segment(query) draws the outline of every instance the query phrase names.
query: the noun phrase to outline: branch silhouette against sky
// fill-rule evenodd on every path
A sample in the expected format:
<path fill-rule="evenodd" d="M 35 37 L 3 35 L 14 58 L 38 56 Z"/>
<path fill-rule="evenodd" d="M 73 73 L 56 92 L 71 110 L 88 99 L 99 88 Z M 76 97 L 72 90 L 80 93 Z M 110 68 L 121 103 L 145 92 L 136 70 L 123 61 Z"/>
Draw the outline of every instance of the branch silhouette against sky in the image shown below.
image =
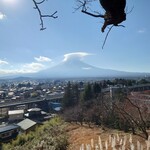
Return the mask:
<path fill-rule="evenodd" d="M 149 68 L 150 60 L 149 58 L 150 54 L 150 37 L 149 39 L 150 31 L 150 22 L 149 17 L 150 11 L 149 7 L 150 5 L 150 1 L 145 0 L 141 1 L 133 0 L 127 0 L 127 13 L 134 7 L 133 11 L 127 15 L 127 19 L 122 23 L 126 28 L 117 27 L 117 28 L 113 27 L 105 45 L 105 51 L 101 50 L 107 33 L 111 26 L 105 29 L 104 35 L 100 32 L 104 22 L 104 19 L 100 17 L 91 17 L 80 11 L 73 13 L 77 7 L 77 0 L 48 0 L 38 5 L 41 11 L 41 15 L 51 15 L 55 17 L 43 17 L 43 26 L 42 26 L 39 14 L 38 9 L 33 9 L 34 5 L 33 0 L 29 1 L 25 0 L 0 0 L 0 34 L 1 32 L 0 41 L 1 41 L 0 48 L 0 75 L 8 75 L 14 72 L 25 72 L 26 70 L 31 71 L 35 68 L 34 72 L 53 66 L 63 61 L 65 55 L 72 53 L 77 54 L 85 53 L 90 55 L 83 58 L 83 61 L 91 65 L 102 68 L 134 72 L 150 72 L 150 66 Z M 105 11 L 100 4 L 98 0 L 96 0 L 85 6 L 88 12 L 98 15 L 105 14 Z M 38 28 L 45 29 L 42 33 Z M 43 61 L 46 59 L 52 61 Z M 40 3 L 40 0 L 35 1 Z M 82 10 L 81 6 L 80 10 Z"/>

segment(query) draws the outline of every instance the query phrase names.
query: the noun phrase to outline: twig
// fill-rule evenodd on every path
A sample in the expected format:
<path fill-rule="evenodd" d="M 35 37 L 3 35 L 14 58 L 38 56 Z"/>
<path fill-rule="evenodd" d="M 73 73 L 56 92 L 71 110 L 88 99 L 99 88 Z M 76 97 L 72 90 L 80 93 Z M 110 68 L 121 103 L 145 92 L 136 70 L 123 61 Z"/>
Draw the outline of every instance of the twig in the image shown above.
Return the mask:
<path fill-rule="evenodd" d="M 126 10 L 126 14 L 129 14 L 133 11 L 134 7 L 134 5 L 128 13 L 127 11 L 129 10 Z"/>
<path fill-rule="evenodd" d="M 36 2 L 37 4 L 41 4 L 45 2 L 45 0 L 40 1 L 42 2 Z"/>
<path fill-rule="evenodd" d="M 81 10 L 87 10 L 86 6 L 84 6 L 88 3 L 87 2 L 86 0 L 82 1 L 83 0 L 77 0 L 78 3 L 80 3 L 76 6 L 78 7 L 73 9 L 75 9 L 74 13 L 75 12 L 81 8 L 83 9 Z"/>
<path fill-rule="evenodd" d="M 77 1 L 79 4 L 77 8 L 76 7 L 74 12 L 80 9 L 81 8 L 82 8 L 81 12 L 91 16 L 94 17 L 99 17 L 104 18 L 104 15 L 98 14 L 100 13 L 96 14 L 92 13 L 87 11 L 87 9 L 88 9 L 90 8 L 86 6 L 91 2 L 96 0 L 82 0 L 84 1 L 80 0 L 77 0 Z M 96 13 L 97 13 L 97 12 L 96 11 Z"/>
<path fill-rule="evenodd" d="M 123 25 L 117 25 L 117 27 L 126 27 Z"/>
<path fill-rule="evenodd" d="M 104 48 L 106 41 L 108 37 L 109 33 L 114 26 L 113 24 L 109 29 L 105 37 L 102 47 L 102 50 Z"/>
<path fill-rule="evenodd" d="M 113 22 L 109 24 L 107 24 L 106 20 L 105 15 L 103 15 L 97 12 L 93 11 L 87 6 L 90 2 L 94 1 L 96 0 L 75 0 L 78 2 L 77 9 L 76 7 L 74 12 L 80 9 L 81 9 L 81 12 L 85 14 L 89 15 L 93 17 L 97 17 L 104 18 L 105 21 L 103 27 L 102 28 L 102 32 L 104 32 L 104 30 L 107 26 L 108 25 L 113 24 L 109 29 L 105 37 L 102 47 L 102 50 L 104 48 L 106 41 L 110 32 L 113 27 L 113 26 L 124 27 L 126 26 L 122 25 L 114 25 Z M 90 9 L 90 11 L 86 11 L 89 9 Z"/>
<path fill-rule="evenodd" d="M 95 17 L 99 17 L 104 18 L 104 15 L 98 14 L 98 15 L 88 12 L 84 10 L 80 11 L 88 15 Z"/>
<path fill-rule="evenodd" d="M 105 44 L 108 37 L 109 32 L 110 32 L 114 25 L 112 25 L 109 29 L 105 37 L 105 39 L 103 43 L 102 48 L 103 49 Z M 123 25 L 118 25 L 115 27 L 126 27 Z"/>
<path fill-rule="evenodd" d="M 40 30 L 44 30 L 47 28 L 44 27 L 44 23 L 43 18 L 49 18 L 47 17 L 51 18 L 55 18 L 54 19 L 58 18 L 58 16 L 55 16 L 57 12 L 56 10 L 53 14 L 49 15 L 43 15 L 38 5 L 39 5 L 45 2 L 45 0 L 41 0 L 40 2 L 35 1 L 37 0 L 32 0 L 35 6 L 34 9 L 37 9 L 40 19 L 41 24 L 40 22 L 41 28 Z"/>

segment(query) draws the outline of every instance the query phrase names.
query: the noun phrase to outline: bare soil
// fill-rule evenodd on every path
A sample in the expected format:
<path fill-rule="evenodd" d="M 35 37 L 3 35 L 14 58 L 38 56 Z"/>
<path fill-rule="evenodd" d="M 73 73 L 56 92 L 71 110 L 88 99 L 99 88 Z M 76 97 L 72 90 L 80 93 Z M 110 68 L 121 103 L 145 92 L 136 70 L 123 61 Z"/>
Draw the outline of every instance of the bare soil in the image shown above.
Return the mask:
<path fill-rule="evenodd" d="M 73 123 L 69 123 L 71 124 L 68 124 L 67 131 L 68 135 L 69 145 L 67 150 L 80 150 L 80 148 L 82 144 L 91 144 L 91 139 L 92 139 L 95 141 L 93 142 L 98 144 L 99 135 L 101 138 L 103 146 L 104 144 L 105 146 L 105 141 L 109 139 L 109 135 L 113 136 L 118 134 L 121 140 L 126 134 L 127 139 L 126 150 L 130 150 L 129 138 L 130 138 L 131 133 L 125 133 L 121 131 L 116 130 L 108 129 L 107 128 L 103 129 L 100 127 L 95 126 L 89 127 L 86 124 L 82 126 L 78 124 Z M 135 146 L 135 150 L 137 149 L 137 141 L 138 141 L 143 145 L 143 149 L 146 150 L 146 146 L 145 139 L 141 137 L 136 135 L 132 135 L 132 139 L 133 143 Z M 109 148 L 109 150 L 111 150 L 112 149 L 110 145 Z M 94 150 L 94 149 L 95 148 L 91 149 Z M 119 150 L 119 145 L 118 148 Z"/>

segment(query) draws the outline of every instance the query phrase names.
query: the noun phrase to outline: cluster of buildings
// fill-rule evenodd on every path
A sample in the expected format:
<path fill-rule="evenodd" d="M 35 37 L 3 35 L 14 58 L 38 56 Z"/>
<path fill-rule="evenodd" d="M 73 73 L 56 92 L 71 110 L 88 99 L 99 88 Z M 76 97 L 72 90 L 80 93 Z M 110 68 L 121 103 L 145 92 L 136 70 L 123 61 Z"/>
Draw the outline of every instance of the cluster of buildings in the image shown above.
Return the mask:
<path fill-rule="evenodd" d="M 63 94 L 64 92 L 64 90 L 65 84 L 61 82 L 40 83 L 35 81 L 25 81 L 27 82 L 23 81 L 25 82 L 7 83 L 1 83 L 0 88 L 0 104 L 5 102 L 9 102 L 25 100 L 33 98 L 41 99 L 42 98 L 48 98 L 53 96 L 57 94 Z"/>
<path fill-rule="evenodd" d="M 33 130 L 37 127 L 36 126 L 40 125 L 45 121 L 55 116 L 53 115 L 55 114 L 51 114 L 43 111 L 39 108 L 33 108 L 26 110 L 26 111 L 22 109 L 14 110 L 9 110 L 8 113 L 8 118 L 4 120 L 7 122 L 2 122 L 0 126 L 0 142 L 6 142 L 14 138 L 20 133 L 28 133 L 28 132 Z"/>
<path fill-rule="evenodd" d="M 3 142 L 7 142 L 17 137 L 18 134 L 22 133 L 26 133 L 33 130 L 38 126 L 42 124 L 45 121 L 55 116 L 55 114 L 59 111 L 61 107 L 61 103 L 56 101 L 55 97 L 63 97 L 64 91 L 64 86 L 66 86 L 60 83 L 62 82 L 50 83 L 41 83 L 35 82 L 31 81 L 33 82 L 28 82 L 1 84 L 0 87 L 0 106 L 4 106 L 2 105 L 8 106 L 0 109 L 0 143 Z M 49 110 L 45 111 L 42 107 L 44 102 L 50 106 Z M 30 103 L 33 99 L 35 100 L 35 103 Z M 36 103 L 39 99 L 41 101 L 40 103 Z M 25 104 L 23 103 L 27 101 L 29 101 L 29 103 Z M 14 103 L 13 107 L 9 107 L 9 106 Z"/>
<path fill-rule="evenodd" d="M 59 112 L 61 109 L 61 101 L 63 97 L 65 90 L 66 84 L 67 86 L 68 81 L 63 80 L 63 81 L 58 80 L 52 81 L 45 81 L 41 82 L 35 81 L 31 80 L 33 81 L 10 82 L 6 83 L 0 83 L 0 143 L 9 141 L 14 138 L 16 138 L 18 134 L 22 133 L 27 133 L 32 130 L 34 130 L 37 126 L 41 125 L 44 121 L 51 118 L 55 116 L 56 112 Z M 135 91 L 150 90 L 150 84 L 145 84 L 147 85 L 136 85 L 128 87 L 122 85 L 118 86 L 118 85 L 109 86 L 108 84 L 105 89 L 103 85 L 101 92 L 108 93 L 112 99 L 118 92 L 123 91 L 126 93 L 130 92 L 133 94 L 132 97 L 136 94 L 132 92 Z M 88 81 L 84 82 L 82 82 L 74 81 L 79 83 L 80 85 L 80 91 L 84 89 L 84 84 Z M 150 102 L 149 100 L 150 98 L 149 97 L 148 102 Z M 49 109 L 44 109 L 44 108 L 48 108 Z"/>

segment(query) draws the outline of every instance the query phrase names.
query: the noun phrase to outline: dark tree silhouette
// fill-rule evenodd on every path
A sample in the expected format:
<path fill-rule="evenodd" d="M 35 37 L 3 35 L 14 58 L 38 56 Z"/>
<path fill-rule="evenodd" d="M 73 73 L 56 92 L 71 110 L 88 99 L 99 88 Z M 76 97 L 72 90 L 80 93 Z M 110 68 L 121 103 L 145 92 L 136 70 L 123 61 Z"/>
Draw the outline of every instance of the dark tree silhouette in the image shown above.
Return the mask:
<path fill-rule="evenodd" d="M 77 10 L 81 8 L 81 12 L 82 12 L 93 17 L 99 17 L 104 19 L 104 23 L 101 29 L 101 30 L 103 33 L 105 29 L 108 25 L 112 25 L 117 26 L 121 23 L 126 20 L 126 15 L 125 10 L 126 4 L 126 0 L 99 0 L 99 1 L 101 5 L 105 11 L 105 14 L 101 14 L 97 12 L 93 13 L 94 12 L 89 12 L 89 9 L 88 4 L 93 1 L 96 1 L 94 0 L 77 0 L 78 4 L 77 8 L 74 9 Z"/>
<path fill-rule="evenodd" d="M 39 0 L 41 1 L 32 0 L 34 4 L 34 10 L 35 8 L 38 12 L 40 19 L 40 23 L 41 27 L 40 30 L 44 30 L 47 28 L 45 27 L 44 26 L 43 18 L 54 18 L 55 19 L 59 17 L 55 15 L 58 13 L 56 12 L 58 11 L 56 11 L 51 14 L 46 14 L 46 15 L 42 13 L 40 7 L 38 7 L 46 1 L 47 0 Z"/>
<path fill-rule="evenodd" d="M 105 10 L 106 11 L 104 15 L 104 20 L 105 20 L 104 24 L 102 28 L 102 32 L 104 32 L 104 31 L 107 26 L 108 25 L 113 24 L 114 26 L 118 26 L 118 24 L 119 24 L 125 20 L 126 20 L 125 5 L 126 7 L 126 0 L 99 0 L 100 2 L 100 3 Z"/>
<path fill-rule="evenodd" d="M 99 17 L 104 18 L 104 24 L 100 31 L 104 32 L 105 28 L 109 25 L 114 24 L 112 25 L 117 26 L 122 22 L 126 20 L 125 5 L 126 7 L 126 0 L 99 0 L 99 1 L 101 5 L 104 9 L 106 11 L 105 14 L 101 14 L 97 12 L 96 13 L 96 14 L 89 12 L 88 9 L 90 7 L 86 6 L 91 2 L 95 1 L 97 0 L 77 0 L 78 5 L 76 6 L 78 7 L 74 9 L 77 10 L 81 8 L 82 8 L 81 11 L 86 14 L 95 17 Z M 34 4 L 34 10 L 35 8 L 38 12 L 40 19 L 41 30 L 47 29 L 44 27 L 43 18 L 53 18 L 55 19 L 59 17 L 55 15 L 58 13 L 56 11 L 51 14 L 46 14 L 46 15 L 42 13 L 40 7 L 38 7 L 46 1 L 47 0 L 32 0 Z"/>
<path fill-rule="evenodd" d="M 107 33 L 103 43 L 102 48 L 102 50 L 106 42 L 108 36 L 113 26 L 120 26 L 125 27 L 122 25 L 118 25 L 121 23 L 126 20 L 126 15 L 125 10 L 126 4 L 126 0 L 99 0 L 100 5 L 102 6 L 106 13 L 102 14 L 94 11 L 94 13 L 89 11 L 89 7 L 88 4 L 94 1 L 98 1 L 96 0 L 76 0 L 77 2 L 77 8 L 75 8 L 75 11 L 81 9 L 81 12 L 91 16 L 94 17 L 99 17 L 104 19 L 104 23 L 101 29 L 102 32 L 104 32 L 104 31 L 108 25 L 112 25 L 109 29 Z M 57 14 L 57 11 L 56 11 L 49 15 L 50 14 L 46 15 L 42 13 L 40 7 L 38 7 L 46 1 L 47 0 L 32 0 L 34 4 L 35 7 L 33 8 L 37 10 L 40 18 L 40 22 L 41 28 L 40 30 L 45 30 L 44 23 L 43 19 L 46 18 L 51 18 L 55 19 L 59 17 L 55 15 Z"/>
<path fill-rule="evenodd" d="M 103 43 L 102 48 L 103 49 L 106 42 L 107 38 L 109 34 L 109 33 L 113 27 L 114 26 L 118 26 L 125 27 L 122 25 L 118 25 L 121 23 L 126 20 L 126 15 L 125 10 L 126 4 L 126 0 L 99 0 L 100 4 L 103 8 L 105 11 L 104 15 L 98 12 L 92 11 L 92 13 L 90 8 L 89 10 L 89 3 L 90 3 L 97 0 L 77 0 L 78 3 L 77 8 L 74 9 L 77 10 L 81 9 L 81 12 L 91 16 L 93 17 L 102 18 L 104 19 L 104 23 L 101 29 L 102 33 L 108 25 L 112 25 L 109 29 L 107 33 Z"/>

